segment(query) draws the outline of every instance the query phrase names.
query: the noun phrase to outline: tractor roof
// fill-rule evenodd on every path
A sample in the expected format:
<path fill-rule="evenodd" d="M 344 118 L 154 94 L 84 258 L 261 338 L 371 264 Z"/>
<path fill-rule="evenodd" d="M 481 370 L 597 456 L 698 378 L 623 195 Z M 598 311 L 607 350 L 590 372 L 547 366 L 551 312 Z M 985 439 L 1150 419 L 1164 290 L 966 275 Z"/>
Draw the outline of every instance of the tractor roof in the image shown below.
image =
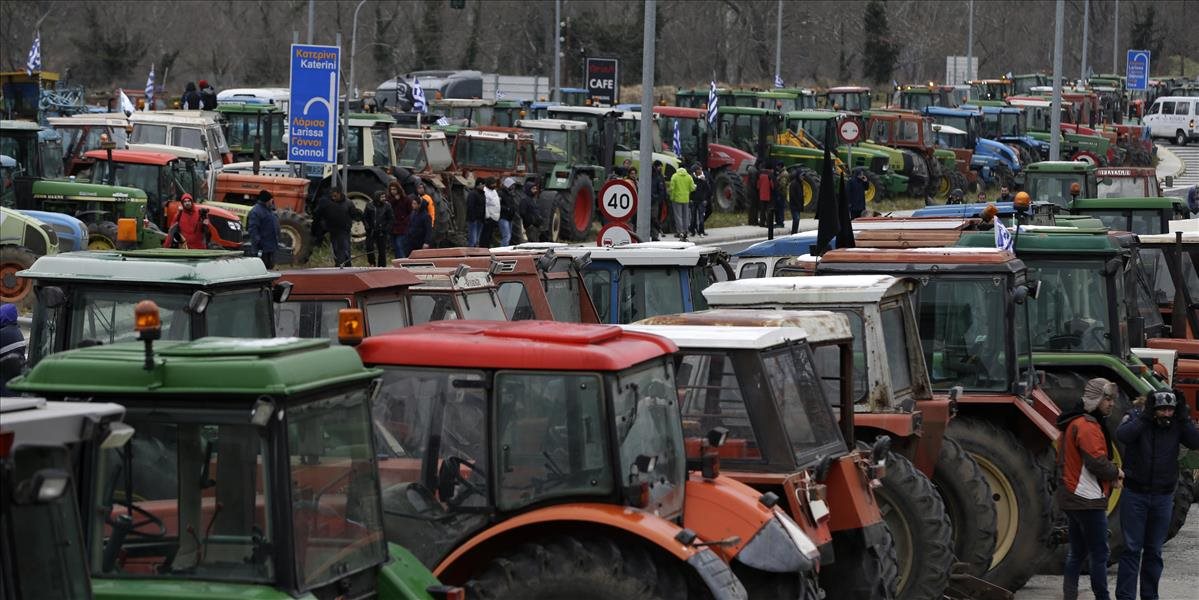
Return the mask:
<path fill-rule="evenodd" d="M 1182 206 L 1185 199 L 1167 196 L 1165 197 L 1116 197 L 1094 198 L 1080 198 L 1073 201 L 1072 209 L 1081 211 L 1090 210 L 1117 209 L 1172 209 L 1177 205 Z"/>
<path fill-rule="evenodd" d="M 819 344 L 852 340 L 853 336 L 848 319 L 844 314 L 821 310 L 729 309 L 725 307 L 695 312 L 656 316 L 639 321 L 633 325 L 683 325 L 703 328 L 707 332 L 712 332 L 714 328 L 799 328 L 804 332 L 804 336 L 811 344 Z M 677 340 L 679 346 L 686 346 Z"/>
<path fill-rule="evenodd" d="M 756 116 L 767 115 L 773 115 L 778 114 L 777 110 L 752 107 L 718 105 L 717 110 L 718 114 L 735 114 Z"/>
<path fill-rule="evenodd" d="M 656 336 L 622 330 L 619 326 L 537 321 L 438 321 L 365 338 L 357 350 L 367 365 L 385 365 L 493 369 L 616 371 L 672 353 L 678 349 L 672 342 Z"/>
<path fill-rule="evenodd" d="M 1026 172 L 1067 173 L 1083 173 L 1088 172 L 1092 173 L 1096 172 L 1096 168 L 1093 164 L 1082 161 L 1041 161 L 1029 164 L 1025 168 Z"/>
<path fill-rule="evenodd" d="M 280 273 L 278 280 L 292 283 L 291 296 L 342 294 L 349 295 L 371 290 L 379 290 L 408 287 L 421 284 L 422 280 L 407 269 L 384 267 L 355 267 L 351 268 L 320 268 L 293 270 Z"/>
<path fill-rule="evenodd" d="M 798 304 L 808 304 L 823 305 L 833 303 L 848 304 L 879 303 L 883 298 L 902 293 L 911 287 L 910 281 L 886 275 L 846 275 L 842 276 L 812 277 L 808 276 L 747 279 L 714 283 L 702 292 L 710 305 Z"/>
<path fill-rule="evenodd" d="M 178 110 L 172 111 L 134 112 L 129 118 L 130 123 L 167 124 L 201 126 L 205 127 L 216 124 L 217 113 L 208 111 L 192 110 Z"/>
<path fill-rule="evenodd" d="M 703 247 L 685 242 L 645 242 L 613 246 L 563 246 L 554 248 L 556 254 L 572 257 L 590 253 L 592 262 L 604 260 L 614 261 L 624 266 L 695 266 L 703 255 L 716 252 L 715 248 Z"/>
<path fill-rule="evenodd" d="M 289 338 L 257 339 L 208 337 L 188 342 L 159 342 L 154 345 L 156 369 L 146 370 L 143 342 L 130 342 L 76 349 L 44 357 L 24 378 L 9 384 L 22 391 L 43 394 L 132 397 L 142 394 L 160 397 L 166 395 L 200 395 L 208 405 L 227 396 L 239 396 L 242 403 L 262 395 L 291 395 L 370 379 L 378 375 L 378 371 L 363 368 L 361 361 L 351 347 L 329 346 L 329 340 Z"/>
<path fill-rule="evenodd" d="M 667 117 L 683 118 L 698 119 L 706 117 L 706 111 L 702 109 L 697 108 L 670 106 L 656 106 L 652 108 L 655 114 Z"/>
<path fill-rule="evenodd" d="M 625 330 L 657 335 L 673 341 L 680 349 L 697 348 L 742 349 L 761 350 L 792 342 L 806 339 L 807 335 L 803 328 L 793 327 L 716 327 L 696 325 L 650 324 L 622 325 Z"/>
<path fill-rule="evenodd" d="M 549 130 L 585 130 L 587 127 L 587 122 L 562 119 L 522 119 L 515 122 L 515 127 L 526 129 Z"/>
<path fill-rule="evenodd" d="M 391 125 L 397 122 L 391 115 L 383 113 L 349 113 L 347 116 L 348 126 L 371 127 L 376 125 L 385 124 Z"/>
<path fill-rule="evenodd" d="M 1018 237 L 1014 236 L 1017 256 L 1022 256 L 1027 253 L 1052 255 L 1067 254 L 1088 254 L 1113 255 L 1119 251 L 1120 244 L 1100 230 L 1086 229 L 1078 229 L 1067 227 L 1048 227 L 1022 226 Z M 991 232 L 965 233 L 957 244 L 964 247 L 994 247 L 994 234 Z"/>
<path fill-rule="evenodd" d="M 1156 177 L 1156 170 L 1152 167 L 1129 167 L 1098 167 L 1096 173 L 1099 178 L 1133 178 Z"/>
<path fill-rule="evenodd" d="M 924 113 L 928 115 L 960 117 L 976 117 L 980 114 L 978 110 L 967 110 L 959 108 L 952 108 L 936 106 L 929 106 L 924 108 Z"/>
<path fill-rule="evenodd" d="M 0 129 L 7 130 L 37 131 L 41 131 L 41 126 L 34 122 L 29 121 L 7 120 L 0 120 Z"/>
<path fill-rule="evenodd" d="M 156 285 L 215 286 L 246 282 L 272 281 L 278 274 L 267 270 L 260 259 L 245 257 L 243 253 L 220 250 L 165 249 L 114 251 L 80 251 L 40 257 L 30 268 L 20 272 L 20 276 L 34 279 L 55 280 L 83 280 L 97 282 L 143 283 Z"/>
<path fill-rule="evenodd" d="M 165 166 L 178 157 L 168 153 L 134 149 L 113 149 L 112 154 L 113 162 Z M 108 155 L 106 150 L 90 150 L 84 154 L 85 157 L 100 160 L 107 160 Z"/>
<path fill-rule="evenodd" d="M 608 107 L 578 106 L 559 105 L 550 107 L 547 110 L 548 113 L 568 113 L 583 114 L 601 116 L 607 115 L 613 113 L 618 113 L 621 111 Z"/>
<path fill-rule="evenodd" d="M 960 129 L 952 126 L 941 124 L 934 124 L 931 126 L 934 132 L 958 135 L 965 135 L 966 131 Z"/>
<path fill-rule="evenodd" d="M 462 290 L 494 288 L 494 282 L 487 271 L 474 269 L 467 270 L 464 274 L 454 277 L 458 267 L 433 267 L 421 265 L 413 265 L 405 268 L 420 281 L 418 285 L 422 289 L 453 289 Z"/>
<path fill-rule="evenodd" d="M 900 246 L 906 238 L 946 237 L 951 236 L 955 242 L 957 238 L 956 232 L 974 227 L 979 223 L 978 219 L 961 218 L 902 218 L 888 217 L 876 218 L 866 217 L 853 220 L 852 227 L 855 235 L 869 234 L 867 232 L 895 232 L 894 239 Z M 740 257 L 783 256 L 797 256 L 809 253 L 811 247 L 817 243 L 818 230 L 808 230 L 756 243 L 734 255 Z"/>
<path fill-rule="evenodd" d="M 121 420 L 126 410 L 120 404 L 85 402 L 62 402 L 48 401 L 43 398 L 9 397 L 0 406 L 0 429 L 6 434 L 13 434 L 11 449 L 25 445 L 42 446 L 57 446 L 83 441 L 83 432 L 88 429 L 88 422 L 95 422 Z"/>
<path fill-rule="evenodd" d="M 464 129 L 460 134 L 461 136 L 476 139 L 496 141 L 514 141 L 520 139 L 527 139 L 529 134 L 521 130 L 511 131 L 498 131 L 489 129 L 475 128 L 470 129 Z"/>
<path fill-rule="evenodd" d="M 52 117 L 48 119 L 49 124 L 56 129 L 67 127 L 98 125 L 110 126 L 124 128 L 128 123 L 128 118 L 122 113 L 105 113 L 95 114 L 84 113 L 65 117 Z"/>
<path fill-rule="evenodd" d="M 495 106 L 495 100 L 474 98 L 469 99 L 463 98 L 438 98 L 430 101 L 429 105 L 435 107 L 462 107 L 471 108 L 488 106 L 486 107 Z"/>
<path fill-rule="evenodd" d="M 128 150 L 138 150 L 161 153 L 170 155 L 174 157 L 190 159 L 200 162 L 208 162 L 209 157 L 206 151 L 200 149 L 162 144 L 140 143 L 136 144 L 129 144 Z"/>
<path fill-rule="evenodd" d="M 826 110 L 801 110 L 797 111 L 790 111 L 784 114 L 787 120 L 799 119 L 802 120 L 832 120 L 838 118 L 842 113 Z"/>
<path fill-rule="evenodd" d="M 882 271 L 907 274 L 915 272 L 946 271 L 957 273 L 1015 273 L 1025 271 L 1025 266 L 1012 252 L 989 248 L 951 246 L 895 249 L 887 248 L 854 248 L 830 250 L 820 257 L 818 272 L 860 272 L 864 270 L 875 272 Z"/>
<path fill-rule="evenodd" d="M 827 89 L 827 93 L 855 93 L 870 92 L 871 88 L 860 86 L 838 86 Z"/>
<path fill-rule="evenodd" d="M 444 140 L 446 136 L 444 131 L 397 127 L 392 126 L 389 130 L 390 136 L 407 139 Z"/>

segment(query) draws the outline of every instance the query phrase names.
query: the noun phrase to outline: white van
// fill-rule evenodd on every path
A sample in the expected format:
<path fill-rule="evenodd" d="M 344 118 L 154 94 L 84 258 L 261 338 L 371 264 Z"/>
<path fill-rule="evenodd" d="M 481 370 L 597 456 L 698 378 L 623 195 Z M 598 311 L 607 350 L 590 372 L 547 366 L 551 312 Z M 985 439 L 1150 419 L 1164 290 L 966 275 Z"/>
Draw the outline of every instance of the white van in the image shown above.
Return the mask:
<path fill-rule="evenodd" d="M 1184 145 L 1190 141 L 1199 141 L 1199 97 L 1173 96 L 1169 96 L 1156 99 L 1142 120 L 1143 124 L 1149 128 L 1151 137 L 1172 139 L 1176 145 Z"/>

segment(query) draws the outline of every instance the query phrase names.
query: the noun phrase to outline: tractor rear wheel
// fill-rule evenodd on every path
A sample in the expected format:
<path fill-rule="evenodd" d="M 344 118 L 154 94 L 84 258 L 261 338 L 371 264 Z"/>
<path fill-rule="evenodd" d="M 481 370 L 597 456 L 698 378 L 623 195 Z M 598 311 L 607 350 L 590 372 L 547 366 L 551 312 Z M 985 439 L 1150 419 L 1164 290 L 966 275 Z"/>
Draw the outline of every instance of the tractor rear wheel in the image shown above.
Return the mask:
<path fill-rule="evenodd" d="M 715 207 L 719 212 L 734 212 L 745 205 L 745 187 L 740 177 L 736 174 L 726 170 L 717 175 L 713 182 L 714 186 L 713 198 Z"/>
<path fill-rule="evenodd" d="M 31 308 L 34 300 L 32 280 L 19 277 L 15 273 L 31 267 L 38 257 L 24 247 L 7 245 L 0 249 L 0 299 L 3 303 L 16 304 L 19 310 L 25 310 Z"/>
<path fill-rule="evenodd" d="M 591 178 L 585 174 L 578 174 L 574 180 L 569 192 L 559 196 L 559 205 L 561 209 L 561 237 L 573 241 L 578 241 L 584 239 L 590 231 L 592 222 L 595 217 L 595 198 Z"/>
<path fill-rule="evenodd" d="M 1052 502 L 1038 458 L 1012 433 L 985 420 L 959 416 L 950 422 L 947 431 L 978 464 L 990 487 L 997 516 L 997 533 L 994 551 L 989 570 L 982 577 L 989 582 L 1012 591 L 1020 589 L 1036 571 L 1039 562 L 1049 550 L 1049 536 L 1052 525 Z"/>
<path fill-rule="evenodd" d="M 356 191 L 349 191 L 346 195 L 346 199 L 353 203 L 354 207 L 363 212 L 371 201 L 371 197 L 365 193 Z M 366 231 L 364 222 L 360 220 L 353 220 L 351 223 L 351 241 L 355 244 L 362 244 L 366 239 Z"/>
<path fill-rule="evenodd" d="M 884 519 L 893 535 L 898 567 L 896 582 L 896 600 L 910 600 L 939 598 L 947 587 L 953 562 L 952 529 L 944 505 L 931 482 L 904 456 L 891 451 L 886 460 L 886 473 L 875 495 Z"/>
<path fill-rule="evenodd" d="M 301 215 L 289 209 L 283 209 L 279 214 L 279 224 L 280 242 L 291 246 L 293 263 L 303 264 L 307 262 L 313 250 L 313 242 L 311 230 L 312 226 L 311 218 L 305 215 Z"/>
<path fill-rule="evenodd" d="M 953 527 L 953 547 L 957 561 L 969 565 L 968 573 L 979 577 L 989 569 L 994 551 L 997 531 L 997 516 L 991 490 L 979 466 L 953 438 L 944 436 L 941 450 L 932 479 L 941 496 Z"/>
<path fill-rule="evenodd" d="M 858 168 L 854 170 L 855 173 L 859 171 L 865 172 L 867 180 L 867 187 L 865 191 L 865 201 L 868 206 L 876 202 L 886 198 L 886 190 L 879 175 L 870 170 Z"/>
<path fill-rule="evenodd" d="M 555 600 L 563 598 L 582 600 L 612 600 L 630 598 L 684 599 L 688 597 L 687 568 L 684 563 L 656 556 L 637 543 L 629 543 L 602 536 L 587 537 L 555 536 L 521 544 L 510 553 L 492 560 L 474 577 L 464 584 L 470 598 L 489 599 Z"/>
<path fill-rule="evenodd" d="M 110 221 L 104 221 L 100 222 L 93 222 L 88 224 L 88 250 L 112 250 L 118 248 L 118 229 L 116 224 Z"/>
<path fill-rule="evenodd" d="M 807 209 L 811 206 L 813 211 L 819 190 L 820 184 L 820 176 L 815 172 L 806 168 L 801 168 L 796 171 L 797 175 L 792 177 L 792 185 L 801 185 L 801 192 L 802 208 Z"/>
<path fill-rule="evenodd" d="M 898 568 L 893 538 L 885 522 L 873 524 L 881 533 L 881 540 L 873 546 L 864 546 L 863 534 L 853 530 L 840 531 L 833 534 L 834 553 L 837 559 L 831 564 L 821 566 L 819 582 L 829 599 L 864 600 L 889 600 L 894 597 Z"/>
<path fill-rule="evenodd" d="M 1190 505 L 1195 501 L 1194 492 L 1194 478 L 1191 471 L 1183 468 L 1180 473 L 1174 496 L 1174 504 L 1166 539 L 1171 539 L 1176 536 L 1185 523 L 1190 509 Z"/>
<path fill-rule="evenodd" d="M 1090 151 L 1080 150 L 1070 157 L 1070 161 L 1080 161 L 1092 164 L 1096 167 L 1103 166 L 1101 160 L 1097 155 Z"/>

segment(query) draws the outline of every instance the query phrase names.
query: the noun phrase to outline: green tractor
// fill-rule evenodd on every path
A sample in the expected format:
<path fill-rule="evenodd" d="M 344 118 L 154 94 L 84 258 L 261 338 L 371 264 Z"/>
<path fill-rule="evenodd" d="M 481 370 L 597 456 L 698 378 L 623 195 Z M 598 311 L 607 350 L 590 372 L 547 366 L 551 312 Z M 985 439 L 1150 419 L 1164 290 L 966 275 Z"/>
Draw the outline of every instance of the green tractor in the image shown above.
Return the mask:
<path fill-rule="evenodd" d="M 556 241 L 562 231 L 570 238 L 576 237 L 578 233 L 590 230 L 596 200 L 597 182 L 603 182 L 607 171 L 612 167 L 610 162 L 604 163 L 603 158 L 612 152 L 601 152 L 599 157 L 588 152 L 588 124 L 581 121 L 557 119 L 517 120 L 515 126 L 528 132 L 534 137 L 537 156 L 538 173 L 541 183 L 541 191 L 537 200 L 543 213 L 549 216 L 547 225 L 551 240 Z"/>
<path fill-rule="evenodd" d="M 29 281 L 17 276 L 17 273 L 32 266 L 39 256 L 57 254 L 59 246 L 57 233 L 49 226 L 34 218 L 7 207 L 0 207 L 0 302 L 16 304 L 20 310 L 26 310 L 32 307 L 33 303 L 32 287 Z"/>
<path fill-rule="evenodd" d="M 1061 155 L 1073 161 L 1083 160 L 1097 166 L 1105 166 L 1114 155 L 1111 151 L 1112 141 L 1101 135 L 1095 135 L 1079 132 L 1077 127 L 1072 131 L 1064 127 L 1061 132 Z M 1036 96 L 1012 96 L 1007 99 L 1007 104 L 1023 111 L 1023 122 L 1019 125 L 1026 135 L 1040 142 L 1051 143 L 1052 102 L 1047 98 Z M 1070 102 L 1062 100 L 1062 123 L 1072 122 Z"/>
<path fill-rule="evenodd" d="M 155 341 L 163 334 L 156 305 L 145 300 L 138 305 L 135 323 L 125 323 L 137 341 L 75 350 L 44 361 L 10 384 L 14 389 L 55 399 L 85 399 L 94 404 L 117 401 L 126 407 L 124 422 L 135 430 L 126 445 L 83 454 L 95 461 L 94 468 L 81 468 L 82 528 L 87 538 L 80 558 L 89 564 L 95 598 L 336 598 L 426 599 L 461 598 L 461 589 L 444 587 L 409 551 L 384 539 L 380 468 L 403 468 L 402 461 L 381 461 L 370 405 L 379 390 L 379 371 L 365 368 L 352 348 L 330 346 L 327 340 L 206 338 L 189 342 Z"/>
<path fill-rule="evenodd" d="M 903 151 L 872 143 L 862 143 L 852 149 L 844 144 L 835 148 L 835 156 L 853 172 L 864 171 L 869 182 L 866 192 L 866 203 L 871 204 L 886 197 L 908 192 L 910 179 L 915 178 L 922 191 L 929 177 L 921 160 L 919 170 L 912 156 L 905 160 Z M 846 116 L 842 113 L 820 110 L 807 111 L 793 111 L 784 115 L 784 124 L 786 132 L 797 137 L 807 138 L 811 146 L 790 150 L 795 146 L 784 146 L 779 139 L 771 149 L 771 158 L 782 158 L 788 166 L 798 163 L 810 171 L 820 174 L 823 157 L 823 142 L 828 127 L 837 127 Z M 899 174 L 906 167 L 909 175 Z M 805 196 L 804 201 L 807 205 L 812 200 Z"/>
<path fill-rule="evenodd" d="M 866 138 L 869 142 L 913 152 L 912 158 L 923 160 L 927 174 L 926 188 L 921 194 L 910 194 L 919 197 L 932 198 L 941 202 L 946 201 L 953 189 L 965 189 L 968 183 L 965 174 L 959 171 L 956 154 L 951 150 L 937 147 L 931 118 L 907 111 L 872 110 L 864 113 Z M 909 192 L 916 191 L 916 187 L 909 178 Z M 968 165 L 963 165 L 968 173 Z"/>
<path fill-rule="evenodd" d="M 221 101 L 216 110 L 224 119 L 222 125 L 227 142 L 234 161 L 275 160 L 285 158 L 287 154 L 287 144 L 282 140 L 287 128 L 287 113 L 278 105 L 258 99 L 246 98 L 241 101 Z"/>

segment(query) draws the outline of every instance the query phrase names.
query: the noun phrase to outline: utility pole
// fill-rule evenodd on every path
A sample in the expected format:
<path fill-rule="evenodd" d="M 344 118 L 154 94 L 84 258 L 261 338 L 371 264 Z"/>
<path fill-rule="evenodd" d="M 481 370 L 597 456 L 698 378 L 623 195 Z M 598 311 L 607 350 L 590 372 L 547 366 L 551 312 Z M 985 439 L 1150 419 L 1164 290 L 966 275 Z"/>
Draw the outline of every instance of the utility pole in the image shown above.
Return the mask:
<path fill-rule="evenodd" d="M 313 44 L 314 32 L 315 10 L 315 0 L 309 0 L 308 5 L 308 19 L 307 44 Z"/>
<path fill-rule="evenodd" d="M 783 4 L 782 0 L 778 0 L 777 7 L 776 42 L 776 50 L 774 76 L 774 82 L 780 81 L 781 69 L 781 44 L 782 18 Z"/>
<path fill-rule="evenodd" d="M 644 7 L 642 81 L 639 160 L 641 176 L 638 182 L 637 197 L 636 234 L 641 241 L 651 240 L 650 222 L 651 214 L 652 151 L 652 127 L 654 126 L 652 118 L 655 54 L 656 0 L 645 0 Z"/>
<path fill-rule="evenodd" d="M 968 5 L 968 26 L 967 49 L 966 76 L 965 78 L 967 82 L 973 79 L 975 75 L 972 68 L 973 60 L 973 56 L 972 52 L 973 48 L 973 0 L 969 0 Z"/>
<path fill-rule="evenodd" d="M 346 150 L 348 146 L 345 141 L 345 137 L 348 130 L 349 96 L 349 91 L 347 90 L 340 120 L 340 131 L 337 137 L 336 160 L 332 182 L 334 188 L 337 188 L 340 182 L 340 190 L 344 200 L 347 193 L 348 178 L 343 170 L 343 166 L 348 158 Z M 342 44 L 342 37 L 340 31 L 336 35 L 336 45 L 340 51 Z M 336 96 L 333 100 L 333 107 L 338 105 Z M 342 85 L 339 80 L 338 85 L 339 92 Z"/>
<path fill-rule="evenodd" d="M 1080 80 L 1085 81 L 1087 79 L 1088 65 L 1088 49 L 1089 27 L 1089 0 L 1084 0 L 1083 38 L 1082 49 L 1081 71 Z"/>
<path fill-rule="evenodd" d="M 1115 17 L 1113 29 L 1112 67 L 1112 73 L 1115 74 L 1119 73 L 1118 68 L 1118 60 L 1119 46 L 1118 42 L 1119 36 L 1119 21 L 1120 11 L 1119 0 L 1115 0 Z"/>
<path fill-rule="evenodd" d="M 1051 106 L 1050 156 L 1048 160 L 1055 161 L 1060 160 L 1061 116 L 1062 59 L 1063 47 L 1063 25 L 1065 0 L 1056 0 L 1054 52 L 1053 59 L 1053 92 Z"/>
<path fill-rule="evenodd" d="M 551 96 L 551 101 L 560 101 L 560 91 L 561 83 L 560 79 L 561 65 L 561 43 L 562 39 L 561 34 L 562 23 L 561 18 L 561 0 L 555 0 L 555 18 L 554 41 L 554 58 L 553 62 L 554 76 L 554 86 Z"/>
<path fill-rule="evenodd" d="M 352 93 L 356 99 L 358 95 L 355 88 L 355 64 L 356 42 L 357 26 L 359 11 L 367 0 L 360 0 L 354 11 L 351 38 L 351 43 L 349 65 L 349 76 L 347 94 L 347 103 L 350 95 Z"/>

